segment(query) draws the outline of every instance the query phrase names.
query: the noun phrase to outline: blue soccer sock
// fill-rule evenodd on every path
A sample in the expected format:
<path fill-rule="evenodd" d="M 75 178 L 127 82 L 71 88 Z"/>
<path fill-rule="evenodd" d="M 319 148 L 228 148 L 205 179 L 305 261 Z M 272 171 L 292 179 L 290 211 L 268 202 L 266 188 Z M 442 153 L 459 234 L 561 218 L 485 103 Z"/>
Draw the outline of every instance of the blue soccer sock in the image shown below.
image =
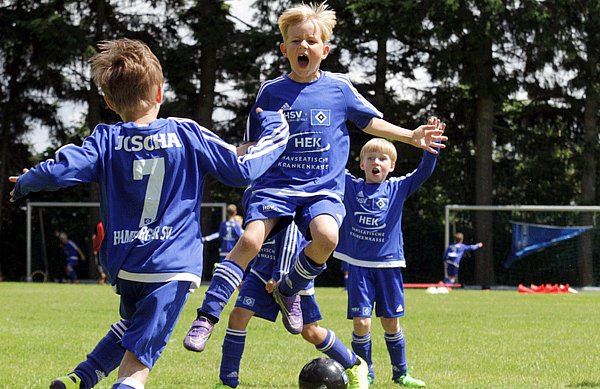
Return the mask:
<path fill-rule="evenodd" d="M 392 379 L 394 380 L 406 374 L 407 370 L 406 349 L 406 345 L 402 327 L 399 332 L 395 334 L 384 333 L 385 342 L 389 353 L 392 366 Z"/>
<path fill-rule="evenodd" d="M 325 339 L 322 343 L 315 346 L 317 350 L 322 352 L 342 365 L 347 370 L 356 364 L 357 360 L 356 354 L 347 348 L 335 334 L 332 330 L 327 329 L 327 335 Z"/>
<path fill-rule="evenodd" d="M 240 331 L 227 328 L 222 348 L 222 358 L 220 368 L 220 374 L 219 376 L 223 384 L 236 388 L 239 384 L 239 372 L 242 355 L 244 350 L 247 331 Z"/>
<path fill-rule="evenodd" d="M 353 331 L 352 338 L 351 347 L 355 353 L 366 361 L 369 368 L 370 375 L 374 378 L 372 356 L 372 347 L 371 334 L 370 332 L 363 336 L 358 336 Z"/>
<path fill-rule="evenodd" d="M 74 372 L 82 381 L 86 388 L 92 388 L 101 380 L 107 376 L 120 365 L 126 350 L 122 346 L 120 342 L 124 332 L 128 327 L 129 323 L 122 319 L 119 322 L 112 324 L 107 334 L 103 337 L 92 351 L 87 355 L 87 359 L 79 364 L 75 369 Z"/>
<path fill-rule="evenodd" d="M 279 291 L 284 295 L 291 296 L 306 288 L 311 281 L 313 280 L 326 269 L 326 264 L 319 266 L 302 251 L 299 255 L 293 267 L 287 275 L 282 280 L 279 285 Z"/>
<path fill-rule="evenodd" d="M 241 282 L 245 271 L 237 264 L 230 260 L 226 260 L 216 265 L 213 277 L 205 296 L 202 306 L 198 311 L 198 316 L 206 316 L 214 323 L 218 322 L 222 311 L 228 302 L 231 296 Z"/>

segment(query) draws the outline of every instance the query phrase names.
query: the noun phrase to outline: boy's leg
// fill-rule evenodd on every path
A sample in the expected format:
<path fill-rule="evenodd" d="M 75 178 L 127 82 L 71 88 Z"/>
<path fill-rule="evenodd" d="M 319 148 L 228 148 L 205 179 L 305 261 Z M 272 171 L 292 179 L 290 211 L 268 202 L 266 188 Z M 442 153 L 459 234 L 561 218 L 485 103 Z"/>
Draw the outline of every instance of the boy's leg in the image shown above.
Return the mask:
<path fill-rule="evenodd" d="M 109 331 L 99 342 L 91 353 L 87 355 L 87 359 L 79 364 L 69 376 L 59 378 L 53 381 L 50 385 L 50 389 L 65 389 L 75 387 L 71 374 L 75 374 L 77 378 L 75 378 L 76 388 L 80 387 L 79 382 L 82 383 L 81 387 L 87 389 L 93 388 L 99 381 L 103 379 L 119 366 L 126 350 L 120 344 L 121 337 L 128 326 L 128 321 L 121 319 L 120 321 L 112 325 Z"/>
<path fill-rule="evenodd" d="M 147 366 L 140 362 L 138 358 L 134 354 L 127 350 L 119 368 L 118 376 L 120 376 L 112 387 L 112 389 L 143 389 L 148 378 L 150 370 Z"/>
<path fill-rule="evenodd" d="M 384 336 L 392 366 L 392 380 L 404 387 L 419 388 L 426 386 L 425 382 L 409 375 L 406 357 L 406 344 L 402 328 L 400 326 L 398 331 L 395 333 L 389 333 L 385 331 Z M 395 318 L 396 322 L 399 319 Z M 384 319 L 382 318 L 382 324 Z"/>
<path fill-rule="evenodd" d="M 349 270 L 347 318 L 353 320 L 352 348 L 355 353 L 367 362 L 369 373 L 369 381 L 373 382 L 375 378 L 372 359 L 371 324 L 371 318 L 377 292 L 373 274 L 376 270 L 357 266 L 351 266 Z"/>
<path fill-rule="evenodd" d="M 220 372 L 219 376 L 223 384 L 233 388 L 239 386 L 239 373 L 241 361 L 244 349 L 247 332 L 246 329 L 248 323 L 254 314 L 254 312 L 243 308 L 236 307 L 230 314 L 228 327 L 224 339 L 222 349 L 222 357 L 220 367 Z"/>
<path fill-rule="evenodd" d="M 266 237 L 276 223 L 275 219 L 251 221 L 247 226 L 242 236 L 228 255 L 228 259 L 217 265 L 211 282 L 206 292 L 202 306 L 197 311 L 197 318 L 193 323 L 184 340 L 184 347 L 189 350 L 199 352 L 203 351 L 215 325 L 219 320 L 222 311 L 227 304 L 231 296 L 242 281 L 246 267 L 258 253 Z"/>
<path fill-rule="evenodd" d="M 279 283 L 273 294 L 284 316 L 284 323 L 289 332 L 298 333 L 302 326 L 301 316 L 302 317 L 299 299 L 296 295 L 301 290 L 305 289 L 326 267 L 325 263 L 335 248 L 337 244 L 339 236 L 339 225 L 335 218 L 328 214 L 320 214 L 310 221 L 309 227 L 312 240 L 299 255 L 293 267 L 290 271 Z"/>
<path fill-rule="evenodd" d="M 274 322 L 278 316 L 279 310 L 272 297 L 265 289 L 265 280 L 254 273 L 249 273 L 243 284 L 236 302 L 235 307 L 230 315 L 222 350 L 222 357 L 220 369 L 220 378 L 223 384 L 229 387 L 236 387 L 239 383 L 239 376 L 240 364 L 245 344 L 247 326 L 250 320 L 255 314 L 264 319 Z"/>
<path fill-rule="evenodd" d="M 314 345 L 316 349 L 322 352 L 332 359 L 340 363 L 346 371 L 348 378 L 348 389 L 368 389 L 368 368 L 366 362 L 360 358 L 343 344 L 333 331 L 319 326 L 317 321 L 322 319 L 320 311 L 314 295 L 307 296 L 303 295 L 301 298 L 303 321 L 309 323 L 303 326 L 302 335 L 305 340 Z"/>
<path fill-rule="evenodd" d="M 118 279 L 117 288 L 121 295 L 121 303 L 120 310 L 123 317 L 129 320 L 130 324 L 122 339 L 122 346 L 127 350 L 119 368 L 119 379 L 113 388 L 143 388 L 150 371 L 160 357 L 170 338 L 190 293 L 191 281 L 173 281 L 162 283 L 142 283 Z"/>
<path fill-rule="evenodd" d="M 369 380 L 372 384 L 375 378 L 372 357 L 372 345 L 370 329 L 371 325 L 371 317 L 353 317 L 353 329 L 351 346 L 354 352 L 364 360 L 365 360 L 368 366 L 369 374 Z"/>

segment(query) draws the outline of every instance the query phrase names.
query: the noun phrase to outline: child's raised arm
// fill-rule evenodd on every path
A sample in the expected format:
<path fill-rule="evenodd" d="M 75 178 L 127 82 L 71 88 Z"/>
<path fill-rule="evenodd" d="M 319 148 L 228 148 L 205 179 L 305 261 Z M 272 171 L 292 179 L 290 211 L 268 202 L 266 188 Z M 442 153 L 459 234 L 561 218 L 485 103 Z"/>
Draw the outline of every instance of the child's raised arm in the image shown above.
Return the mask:
<path fill-rule="evenodd" d="M 447 141 L 447 137 L 443 135 L 446 125 L 437 118 L 433 117 L 428 120 L 428 124 L 422 125 L 414 130 L 409 130 L 398 126 L 379 118 L 373 118 L 368 125 L 363 131 L 374 136 L 403 142 L 425 150 L 433 154 L 438 154 L 437 148 L 445 148 L 445 145 L 440 142 Z"/>

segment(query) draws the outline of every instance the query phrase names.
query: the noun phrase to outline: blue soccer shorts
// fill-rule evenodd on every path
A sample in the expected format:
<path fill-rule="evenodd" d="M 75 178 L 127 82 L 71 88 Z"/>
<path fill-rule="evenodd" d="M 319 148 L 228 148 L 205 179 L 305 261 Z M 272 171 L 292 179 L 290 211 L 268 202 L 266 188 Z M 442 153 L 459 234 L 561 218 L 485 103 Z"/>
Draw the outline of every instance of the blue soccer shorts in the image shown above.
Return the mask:
<path fill-rule="evenodd" d="M 255 313 L 255 316 L 274 322 L 275 322 L 280 311 L 272 295 L 267 292 L 265 288 L 265 281 L 251 271 L 244 279 L 243 283 L 236 301 L 235 307 L 245 308 Z M 307 324 L 322 320 L 322 316 L 314 295 L 303 295 L 301 291 L 301 305 L 304 323 Z M 262 277 L 266 280 L 269 276 Z"/>
<path fill-rule="evenodd" d="M 255 220 L 261 220 L 277 218 L 282 219 L 269 235 L 272 236 L 284 229 L 294 218 L 302 234 L 309 239 L 309 224 L 315 217 L 324 214 L 332 215 L 340 228 L 346 213 L 344 205 L 340 198 L 327 195 L 305 196 L 286 195 L 287 192 L 278 192 L 275 190 L 261 190 L 253 191 L 247 190 L 244 194 L 244 204 L 246 223 Z"/>
<path fill-rule="evenodd" d="M 174 281 L 163 283 L 144 283 L 117 279 L 117 292 L 121 295 L 120 310 L 121 317 L 130 323 L 122 338 L 122 346 L 135 355 L 142 364 L 152 369 L 167 344 L 190 293 L 191 281 Z"/>
<path fill-rule="evenodd" d="M 446 262 L 447 264 L 447 273 L 448 277 L 456 277 L 458 274 L 459 266 L 458 266 L 451 262 Z"/>
<path fill-rule="evenodd" d="M 401 269 L 400 267 L 388 268 L 369 268 L 352 265 L 350 265 L 347 285 L 348 301 L 347 319 L 351 319 L 354 317 L 371 317 L 374 309 L 377 317 L 391 318 L 404 316 L 404 290 Z"/>

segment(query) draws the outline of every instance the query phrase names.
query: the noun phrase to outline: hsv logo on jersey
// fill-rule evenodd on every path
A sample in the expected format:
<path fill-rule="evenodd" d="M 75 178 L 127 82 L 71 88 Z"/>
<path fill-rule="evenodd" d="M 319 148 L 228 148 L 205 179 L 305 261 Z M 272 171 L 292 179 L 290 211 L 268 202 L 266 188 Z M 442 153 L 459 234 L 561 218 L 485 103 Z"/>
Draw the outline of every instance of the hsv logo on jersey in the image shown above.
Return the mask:
<path fill-rule="evenodd" d="M 331 121 L 330 123 L 331 111 L 328 109 L 311 109 L 311 125 L 316 126 L 330 126 Z"/>

